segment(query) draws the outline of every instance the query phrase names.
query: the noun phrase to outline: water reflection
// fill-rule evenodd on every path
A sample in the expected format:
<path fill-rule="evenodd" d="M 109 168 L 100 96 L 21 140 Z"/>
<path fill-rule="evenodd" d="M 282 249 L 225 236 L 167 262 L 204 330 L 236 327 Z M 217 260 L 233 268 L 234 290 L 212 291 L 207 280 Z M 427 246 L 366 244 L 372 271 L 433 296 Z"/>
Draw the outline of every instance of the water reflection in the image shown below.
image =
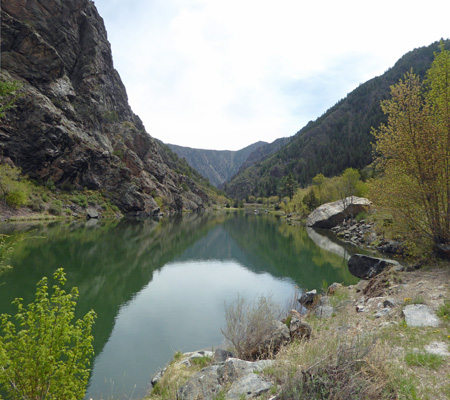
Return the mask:
<path fill-rule="evenodd" d="M 345 257 L 322 249 L 311 240 L 305 229 L 288 225 L 274 218 L 257 215 L 222 214 L 218 215 L 193 215 L 157 222 L 151 220 L 102 222 L 91 226 L 81 223 L 12 226 L 4 225 L 0 227 L 2 232 L 33 231 L 30 238 L 18 244 L 11 262 L 14 268 L 0 278 L 5 282 L 0 291 L 0 312 L 13 313 L 10 303 L 16 297 L 23 297 L 27 303 L 32 300 L 37 282 L 42 276 L 50 276 L 58 267 L 64 267 L 68 278 L 67 287 L 77 286 L 81 294 L 77 314 L 82 315 L 92 308 L 99 314 L 94 329 L 96 358 L 89 391 L 89 397 L 136 398 L 144 394 L 150 376 L 166 363 L 175 350 L 192 350 L 218 344 L 223 340 L 219 328 L 223 326 L 224 302 L 231 302 L 239 292 L 252 299 L 260 294 L 271 293 L 276 301 L 283 305 L 291 298 L 295 284 L 302 289 L 320 288 L 324 281 L 330 283 L 334 281 L 350 283 L 354 280 L 347 271 Z"/>

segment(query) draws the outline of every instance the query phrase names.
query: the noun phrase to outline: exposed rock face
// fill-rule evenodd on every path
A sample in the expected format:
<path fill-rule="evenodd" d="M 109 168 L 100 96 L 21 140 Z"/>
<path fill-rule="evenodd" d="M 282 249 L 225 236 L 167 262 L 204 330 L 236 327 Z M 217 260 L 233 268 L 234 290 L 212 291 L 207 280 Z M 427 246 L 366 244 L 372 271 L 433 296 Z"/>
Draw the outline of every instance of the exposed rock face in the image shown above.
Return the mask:
<path fill-rule="evenodd" d="M 346 218 L 355 216 L 359 213 L 367 210 L 371 203 L 368 199 L 353 196 L 330 203 L 327 203 L 320 206 L 309 215 L 306 223 L 308 227 L 323 228 L 331 228 L 343 222 Z"/>
<path fill-rule="evenodd" d="M 0 153 L 8 157 L 28 175 L 41 181 L 53 180 L 56 184 L 91 189 L 104 189 L 124 213 L 135 215 L 151 215 L 160 211 L 155 199 L 159 198 L 172 210 L 197 209 L 207 202 L 207 196 L 187 177 L 174 172 L 162 159 L 157 143 L 146 131 L 140 119 L 130 110 L 125 89 L 117 72 L 113 66 L 111 51 L 103 21 L 91 0 L 3 0 L 1 13 L 2 23 L 1 47 L 2 77 L 22 82 L 24 95 L 17 101 L 17 107 L 7 112 L 6 117 L 0 121 Z"/>

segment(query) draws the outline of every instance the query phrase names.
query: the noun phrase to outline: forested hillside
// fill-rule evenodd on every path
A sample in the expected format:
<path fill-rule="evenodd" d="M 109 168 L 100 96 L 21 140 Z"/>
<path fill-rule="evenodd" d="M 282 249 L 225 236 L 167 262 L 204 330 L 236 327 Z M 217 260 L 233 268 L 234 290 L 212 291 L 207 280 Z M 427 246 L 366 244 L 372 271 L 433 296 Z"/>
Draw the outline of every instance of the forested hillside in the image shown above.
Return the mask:
<path fill-rule="evenodd" d="M 347 167 L 361 169 L 371 163 L 373 138 L 370 128 L 377 127 L 386 120 L 380 106 L 380 101 L 390 96 L 390 86 L 396 83 L 411 69 L 422 78 L 434 59 L 434 52 L 439 50 L 439 41 L 428 46 L 416 49 L 406 54 L 390 69 L 380 76 L 376 77 L 361 85 L 336 104 L 315 121 L 311 122 L 299 131 L 286 146 L 264 161 L 259 162 L 242 171 L 229 183 L 225 187 L 225 191 L 232 197 L 242 199 L 249 195 L 262 196 L 266 197 L 279 194 L 282 178 L 290 174 L 301 187 L 311 182 L 312 178 L 319 173 L 329 176 L 338 175 Z M 449 47 L 449 42 L 445 41 L 446 47 Z"/>

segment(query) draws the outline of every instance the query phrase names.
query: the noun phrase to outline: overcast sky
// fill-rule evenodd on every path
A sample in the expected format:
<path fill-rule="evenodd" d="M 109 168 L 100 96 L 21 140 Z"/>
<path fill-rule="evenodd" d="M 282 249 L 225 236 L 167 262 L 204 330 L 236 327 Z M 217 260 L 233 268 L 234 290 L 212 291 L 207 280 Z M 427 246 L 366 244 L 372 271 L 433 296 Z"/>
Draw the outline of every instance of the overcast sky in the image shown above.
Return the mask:
<path fill-rule="evenodd" d="M 345 0 L 94 0 L 104 21 L 112 47 L 114 63 L 126 87 L 131 108 L 141 117 L 148 133 L 164 142 L 197 148 L 237 150 L 260 140 L 270 142 L 280 137 L 292 136 L 311 120 L 316 119 L 360 84 L 383 73 L 407 52 L 450 36 L 450 0 L 381 0 L 375 1 Z"/>

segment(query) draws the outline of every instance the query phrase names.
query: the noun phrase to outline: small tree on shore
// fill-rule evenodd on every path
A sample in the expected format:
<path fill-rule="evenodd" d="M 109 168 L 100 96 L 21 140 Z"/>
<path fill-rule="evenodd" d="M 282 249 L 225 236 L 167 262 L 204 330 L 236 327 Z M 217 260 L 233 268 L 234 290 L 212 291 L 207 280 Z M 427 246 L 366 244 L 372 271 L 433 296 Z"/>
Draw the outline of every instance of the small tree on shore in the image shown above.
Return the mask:
<path fill-rule="evenodd" d="M 17 299 L 13 302 L 18 310 L 13 323 L 11 317 L 5 314 L 1 316 L 0 327 L 2 335 L 0 339 L 0 384 L 8 393 L 11 399 L 71 399 L 82 399 L 88 382 L 90 360 L 93 353 L 91 330 L 95 319 L 95 311 L 90 311 L 81 319 L 73 323 L 75 306 L 79 294 L 75 287 L 67 294 L 62 288 L 66 280 L 63 270 L 59 268 L 54 275 L 56 283 L 53 287 L 53 293 L 49 296 L 47 278 L 43 278 L 37 285 L 36 299 L 26 307 L 22 303 L 22 299 Z"/>
<path fill-rule="evenodd" d="M 450 53 L 441 44 L 441 51 L 437 53 L 424 83 L 412 71 L 406 74 L 403 80 L 391 88 L 391 99 L 382 102 L 382 110 L 388 117 L 388 123 L 373 130 L 376 140 L 375 148 L 377 155 L 376 163 L 382 177 L 373 182 L 371 189 L 371 196 L 379 204 L 391 210 L 396 220 L 415 235 L 431 240 L 435 245 L 450 245 Z"/>

